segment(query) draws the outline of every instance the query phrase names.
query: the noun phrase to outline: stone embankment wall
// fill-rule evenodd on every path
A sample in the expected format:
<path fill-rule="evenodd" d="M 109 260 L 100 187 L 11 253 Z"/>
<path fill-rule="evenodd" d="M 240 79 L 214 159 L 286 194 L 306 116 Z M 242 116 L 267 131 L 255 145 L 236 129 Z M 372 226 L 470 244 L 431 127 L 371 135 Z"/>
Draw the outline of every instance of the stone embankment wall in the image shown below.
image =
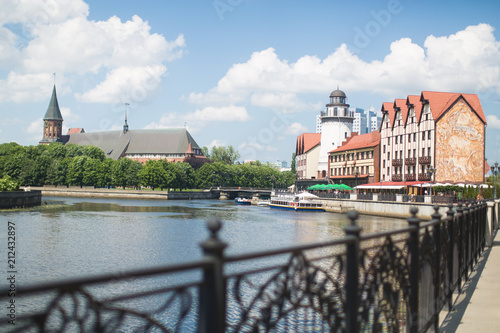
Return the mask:
<path fill-rule="evenodd" d="M 139 190 L 102 189 L 96 189 L 92 187 L 45 186 L 42 188 L 37 188 L 42 191 L 42 195 L 47 196 L 74 197 L 105 198 L 138 199 L 151 199 L 174 200 L 189 200 L 196 199 L 200 200 L 207 199 L 217 199 L 220 193 L 216 192 L 207 191 L 193 192 L 175 192 L 161 191 Z"/>
<path fill-rule="evenodd" d="M 41 191 L 8 191 L 4 192 L 0 192 L 0 209 L 7 209 L 14 208 L 27 207 L 41 205 L 41 201 L 42 195 Z"/>
<path fill-rule="evenodd" d="M 418 216 L 429 221 L 434 213 L 433 205 L 425 203 L 407 203 L 399 202 L 377 201 L 360 200 L 338 199 L 322 199 L 318 201 L 322 202 L 327 212 L 346 213 L 351 210 L 357 210 L 360 214 L 401 218 L 406 218 L 410 217 L 410 207 L 418 207 Z M 448 210 L 448 206 L 439 206 L 439 212 L 444 218 Z"/>

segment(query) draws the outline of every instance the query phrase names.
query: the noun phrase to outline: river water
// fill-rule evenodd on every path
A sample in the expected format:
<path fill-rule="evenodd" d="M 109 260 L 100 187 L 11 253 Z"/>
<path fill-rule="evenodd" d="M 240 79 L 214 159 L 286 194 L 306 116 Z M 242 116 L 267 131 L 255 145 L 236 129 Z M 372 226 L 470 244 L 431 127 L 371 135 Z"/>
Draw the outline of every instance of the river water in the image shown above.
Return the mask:
<path fill-rule="evenodd" d="M 208 237 L 206 222 L 211 216 L 216 216 L 224 223 L 219 237 L 229 244 L 226 254 L 238 254 L 339 238 L 344 235 L 343 229 L 348 223 L 346 214 L 283 211 L 264 207 L 236 205 L 233 201 L 208 200 L 194 201 L 167 201 L 44 197 L 45 206 L 19 211 L 2 213 L 3 227 L 5 232 L 1 231 L 1 244 L 7 244 L 7 221 L 14 223 L 16 228 L 16 262 L 18 285 L 29 285 L 40 282 L 58 280 L 184 262 L 202 258 L 199 243 Z M 366 216 L 360 216 L 359 223 L 365 233 L 392 229 L 408 226 L 404 220 Z M 2 259 L 7 257 L 7 250 L 2 245 Z"/>

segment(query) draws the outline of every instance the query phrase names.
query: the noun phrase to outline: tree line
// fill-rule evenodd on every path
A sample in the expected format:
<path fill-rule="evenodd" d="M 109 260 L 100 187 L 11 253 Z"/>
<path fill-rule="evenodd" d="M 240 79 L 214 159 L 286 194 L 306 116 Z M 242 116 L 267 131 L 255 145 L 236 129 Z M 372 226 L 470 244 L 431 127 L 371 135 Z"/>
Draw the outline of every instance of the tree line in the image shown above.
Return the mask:
<path fill-rule="evenodd" d="M 284 188 L 292 185 L 295 179 L 293 173 L 289 171 L 281 172 L 275 167 L 269 164 L 263 164 L 257 161 L 249 164 L 234 163 L 240 154 L 232 147 L 216 147 L 210 152 L 204 147 L 210 161 L 201 166 L 180 162 L 169 162 L 165 160 L 149 160 L 145 164 L 125 158 L 114 160 L 106 157 L 104 152 L 100 148 L 93 146 L 82 146 L 71 144 L 53 143 L 49 145 L 23 146 L 16 143 L 5 143 L 0 145 L 0 179 L 4 180 L 1 184 L 9 182 L 11 188 L 13 183 L 25 186 L 61 185 L 80 186 L 93 186 L 97 188 L 119 187 L 123 188 L 180 189 L 208 188 L 221 186 L 230 187 L 260 187 L 264 188 L 277 187 Z"/>

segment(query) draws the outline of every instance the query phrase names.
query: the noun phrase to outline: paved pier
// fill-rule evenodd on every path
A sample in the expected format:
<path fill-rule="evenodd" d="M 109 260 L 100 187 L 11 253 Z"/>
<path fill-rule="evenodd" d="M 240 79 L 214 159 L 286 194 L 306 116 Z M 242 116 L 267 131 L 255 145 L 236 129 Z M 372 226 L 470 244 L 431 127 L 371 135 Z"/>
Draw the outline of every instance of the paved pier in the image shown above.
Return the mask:
<path fill-rule="evenodd" d="M 441 332 L 474 333 L 500 332 L 500 237 L 497 229 L 494 235 L 494 240 L 492 246 L 486 249 L 475 268 L 469 281 L 465 284 L 462 292 L 455 303 L 452 312 L 448 313 L 444 319 L 440 330 Z"/>

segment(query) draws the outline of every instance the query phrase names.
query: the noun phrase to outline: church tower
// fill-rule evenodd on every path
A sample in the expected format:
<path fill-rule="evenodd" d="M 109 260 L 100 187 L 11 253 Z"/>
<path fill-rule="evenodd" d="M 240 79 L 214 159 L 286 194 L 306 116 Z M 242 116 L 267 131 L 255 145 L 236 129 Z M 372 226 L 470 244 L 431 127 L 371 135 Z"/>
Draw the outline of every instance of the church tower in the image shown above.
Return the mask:
<path fill-rule="evenodd" d="M 318 165 L 318 178 L 323 179 L 328 176 L 328 153 L 333 150 L 342 145 L 342 142 L 351 135 L 353 127 L 354 116 L 354 112 L 349 110 L 349 104 L 346 103 L 347 98 L 344 92 L 338 89 L 330 93 L 330 103 L 325 105 L 326 110 L 321 112 L 319 116 L 319 120 L 321 123 L 321 138 L 320 153 Z"/>
<path fill-rule="evenodd" d="M 53 142 L 61 141 L 62 135 L 62 124 L 63 120 L 58 103 L 56 92 L 56 88 L 54 84 L 51 100 L 48 108 L 44 117 L 43 137 L 39 144 L 49 144 Z"/>

